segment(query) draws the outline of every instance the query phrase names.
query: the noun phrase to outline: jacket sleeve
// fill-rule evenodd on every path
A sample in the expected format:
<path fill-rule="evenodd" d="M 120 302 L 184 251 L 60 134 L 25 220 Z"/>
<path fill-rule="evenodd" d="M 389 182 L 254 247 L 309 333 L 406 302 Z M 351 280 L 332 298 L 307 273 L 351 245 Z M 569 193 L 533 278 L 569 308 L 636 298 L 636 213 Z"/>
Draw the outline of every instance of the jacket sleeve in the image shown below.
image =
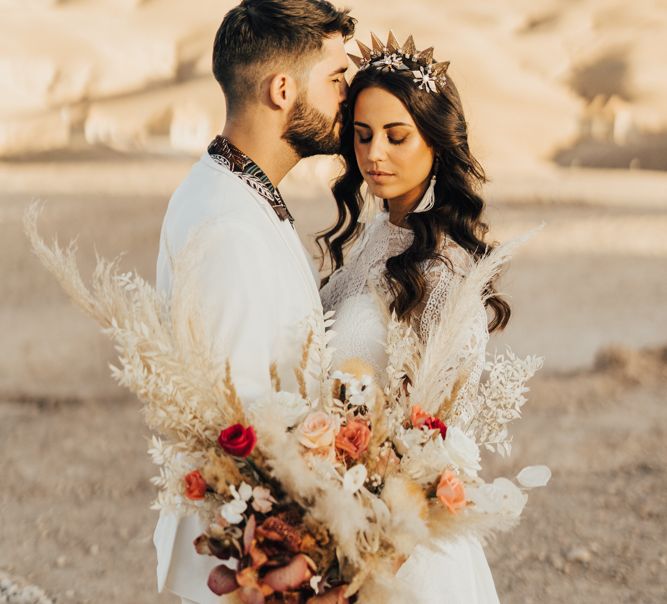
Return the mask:
<path fill-rule="evenodd" d="M 269 246 L 251 226 L 239 222 L 225 221 L 208 226 L 196 236 L 203 238 L 199 259 L 195 266 L 196 274 L 194 280 L 203 324 L 215 361 L 223 367 L 226 360 L 230 360 L 233 380 L 241 400 L 246 406 L 270 389 L 270 366 L 282 321 L 274 302 L 280 287 L 280 266 L 276 266 Z"/>

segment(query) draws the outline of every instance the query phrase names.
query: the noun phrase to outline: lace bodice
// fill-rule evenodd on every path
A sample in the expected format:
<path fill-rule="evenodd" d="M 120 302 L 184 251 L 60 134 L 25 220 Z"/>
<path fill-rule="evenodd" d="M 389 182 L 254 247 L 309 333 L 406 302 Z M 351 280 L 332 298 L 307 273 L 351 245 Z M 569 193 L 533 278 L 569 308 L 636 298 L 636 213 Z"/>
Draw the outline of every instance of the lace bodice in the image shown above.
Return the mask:
<path fill-rule="evenodd" d="M 336 334 L 333 341 L 335 363 L 350 357 L 360 357 L 372 365 L 381 378 L 386 366 L 386 354 L 384 350 L 386 335 L 386 318 L 391 298 L 384 276 L 387 260 L 405 251 L 413 241 L 413 231 L 391 224 L 388 212 L 382 212 L 370 222 L 349 251 L 344 266 L 334 272 L 321 291 L 324 310 L 334 310 L 336 322 L 333 329 Z M 410 318 L 412 326 L 423 343 L 427 340 L 432 329 L 436 324 L 449 291 L 467 274 L 474 262 L 470 254 L 446 236 L 440 245 L 439 251 L 449 262 L 436 260 L 425 262 L 423 266 L 427 285 L 426 297 Z M 476 356 L 475 368 L 459 395 L 459 399 L 467 399 L 472 390 L 476 391 L 484 365 L 485 350 L 488 339 L 486 312 L 480 299 L 479 306 L 470 310 L 477 315 L 465 354 Z"/>

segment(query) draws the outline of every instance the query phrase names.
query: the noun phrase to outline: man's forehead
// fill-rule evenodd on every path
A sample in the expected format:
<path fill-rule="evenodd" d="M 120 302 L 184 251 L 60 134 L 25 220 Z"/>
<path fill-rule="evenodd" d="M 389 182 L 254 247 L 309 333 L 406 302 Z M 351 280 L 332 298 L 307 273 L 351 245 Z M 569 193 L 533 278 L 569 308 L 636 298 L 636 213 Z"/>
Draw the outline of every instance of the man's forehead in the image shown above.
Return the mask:
<path fill-rule="evenodd" d="M 339 32 L 334 35 L 324 38 L 322 46 L 321 61 L 326 64 L 333 71 L 340 68 L 347 68 L 348 64 L 348 59 L 345 48 L 345 43 L 343 37 Z"/>

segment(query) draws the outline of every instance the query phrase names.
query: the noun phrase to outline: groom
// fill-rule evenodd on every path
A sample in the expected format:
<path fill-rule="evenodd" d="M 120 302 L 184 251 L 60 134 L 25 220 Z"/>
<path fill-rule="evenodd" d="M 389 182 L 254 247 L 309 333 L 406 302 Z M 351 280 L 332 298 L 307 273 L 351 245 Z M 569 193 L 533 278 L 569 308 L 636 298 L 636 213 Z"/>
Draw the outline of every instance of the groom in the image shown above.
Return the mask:
<path fill-rule="evenodd" d="M 237 391 L 246 405 L 271 389 L 269 367 L 275 361 L 285 390 L 296 389 L 291 368 L 297 366 L 305 331 L 303 321 L 314 311 L 321 310 L 317 276 L 294 228 L 293 219 L 277 187 L 287 172 L 306 156 L 338 153 L 341 123 L 341 105 L 346 96 L 345 73 L 348 63 L 343 43 L 353 35 L 355 19 L 323 0 L 244 0 L 226 15 L 216 35 L 213 53 L 213 72 L 225 95 L 227 115 L 223 133 L 215 139 L 172 196 L 163 222 L 157 266 L 157 288 L 171 293 L 173 261 L 190 236 L 202 238 L 203 255 L 196 274 L 197 294 L 214 353 L 221 364 L 229 358 Z M 196 554 L 192 542 L 204 528 L 194 516 L 179 520 L 162 512 L 154 536 L 158 562 L 158 590 L 168 589 L 187 603 L 216 604 L 221 600 L 207 589 L 208 573 L 220 561 Z"/>

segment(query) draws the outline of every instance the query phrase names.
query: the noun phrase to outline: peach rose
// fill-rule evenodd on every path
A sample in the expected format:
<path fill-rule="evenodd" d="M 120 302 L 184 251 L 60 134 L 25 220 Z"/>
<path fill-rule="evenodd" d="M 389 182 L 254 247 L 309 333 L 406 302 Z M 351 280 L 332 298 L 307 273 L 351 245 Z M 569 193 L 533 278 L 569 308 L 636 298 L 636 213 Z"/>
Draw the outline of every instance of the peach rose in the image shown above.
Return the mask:
<path fill-rule="evenodd" d="M 185 489 L 185 497 L 191 500 L 200 500 L 205 498 L 205 494 L 207 489 L 207 485 L 199 471 L 196 470 L 191 472 L 184 477 Z"/>
<path fill-rule="evenodd" d="M 366 422 L 362 420 L 357 419 L 348 422 L 347 425 L 343 426 L 336 437 L 335 444 L 337 450 L 341 453 L 356 461 L 368 448 L 371 436 L 371 432 Z"/>
<path fill-rule="evenodd" d="M 334 418 L 330 415 L 322 411 L 310 412 L 296 430 L 299 442 L 305 447 L 309 449 L 325 449 L 330 448 L 334 441 L 336 428 L 336 424 Z"/>
<path fill-rule="evenodd" d="M 442 475 L 436 490 L 436 494 L 439 499 L 448 509 L 450 513 L 455 514 L 466 506 L 465 494 L 463 484 L 451 470 L 447 470 Z"/>
<path fill-rule="evenodd" d="M 411 422 L 413 427 L 417 428 L 421 428 L 427 420 L 431 416 L 426 412 L 418 405 L 413 405 L 411 413 Z"/>

